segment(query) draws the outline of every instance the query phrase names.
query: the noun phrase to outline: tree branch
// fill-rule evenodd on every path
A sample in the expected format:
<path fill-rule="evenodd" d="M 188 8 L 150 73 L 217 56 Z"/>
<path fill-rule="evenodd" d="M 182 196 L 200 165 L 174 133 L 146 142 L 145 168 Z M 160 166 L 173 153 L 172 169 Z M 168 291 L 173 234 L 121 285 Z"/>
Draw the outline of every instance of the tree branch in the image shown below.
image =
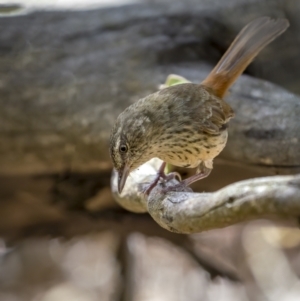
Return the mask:
<path fill-rule="evenodd" d="M 148 212 L 157 223 L 164 228 L 170 231 L 180 233 L 195 233 L 217 228 L 225 227 L 243 221 L 264 218 L 294 219 L 300 216 L 300 175 L 290 176 L 278 176 L 252 179 L 235 183 L 213 193 L 194 193 L 190 191 L 190 188 L 182 187 L 182 191 L 172 191 L 165 193 L 165 188 L 170 188 L 179 183 L 176 179 L 166 182 L 160 182 L 152 191 L 148 198 L 141 193 L 142 184 L 155 174 L 155 169 L 159 163 L 158 158 L 148 162 L 141 167 L 130 178 L 121 196 L 117 194 L 116 178 L 116 174 L 113 172 L 112 181 L 112 189 L 115 197 L 120 205 L 129 210 L 136 212 Z"/>

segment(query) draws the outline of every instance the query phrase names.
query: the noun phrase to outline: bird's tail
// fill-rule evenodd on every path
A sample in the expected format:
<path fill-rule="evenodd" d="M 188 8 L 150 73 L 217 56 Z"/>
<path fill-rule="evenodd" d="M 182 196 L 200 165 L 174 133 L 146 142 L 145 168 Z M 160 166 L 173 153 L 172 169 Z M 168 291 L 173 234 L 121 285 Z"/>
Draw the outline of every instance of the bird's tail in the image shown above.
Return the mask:
<path fill-rule="evenodd" d="M 220 97 L 224 96 L 229 88 L 243 72 L 259 52 L 272 41 L 281 34 L 288 28 L 289 24 L 288 20 L 282 19 L 273 20 L 268 17 L 261 17 L 251 22 L 243 28 L 216 66 L 201 84 L 213 89 L 216 95 Z"/>

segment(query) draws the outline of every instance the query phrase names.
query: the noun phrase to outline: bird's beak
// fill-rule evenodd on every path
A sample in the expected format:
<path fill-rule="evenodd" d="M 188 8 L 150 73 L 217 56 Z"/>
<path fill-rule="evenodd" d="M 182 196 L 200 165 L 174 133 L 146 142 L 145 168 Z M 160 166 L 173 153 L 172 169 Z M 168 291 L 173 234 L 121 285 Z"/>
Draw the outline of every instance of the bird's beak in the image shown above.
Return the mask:
<path fill-rule="evenodd" d="M 118 191 L 120 195 L 125 185 L 126 181 L 127 178 L 130 172 L 130 168 L 129 166 L 125 164 L 125 166 L 121 169 L 118 171 Z"/>

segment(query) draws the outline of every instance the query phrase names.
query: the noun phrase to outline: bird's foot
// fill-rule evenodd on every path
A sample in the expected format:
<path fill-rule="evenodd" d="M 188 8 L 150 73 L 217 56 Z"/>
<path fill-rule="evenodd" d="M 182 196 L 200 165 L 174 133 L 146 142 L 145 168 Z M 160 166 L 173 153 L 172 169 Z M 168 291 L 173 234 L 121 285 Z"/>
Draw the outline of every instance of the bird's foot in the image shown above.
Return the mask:
<path fill-rule="evenodd" d="M 176 172 L 172 172 L 168 174 L 162 173 L 158 173 L 154 179 L 148 186 L 141 190 L 145 195 L 149 195 L 152 190 L 162 178 L 165 182 L 167 182 L 177 177 L 180 181 L 181 179 L 180 174 Z"/>
<path fill-rule="evenodd" d="M 189 192 L 193 192 L 193 190 L 188 186 L 197 181 L 205 178 L 210 174 L 211 170 L 211 169 L 201 165 L 199 171 L 194 175 L 193 175 L 186 179 L 179 182 L 179 183 L 172 186 L 166 187 L 163 189 L 163 193 L 166 193 L 171 191 L 176 192 L 181 192 L 185 191 Z"/>
<path fill-rule="evenodd" d="M 180 181 L 180 182 L 174 185 L 172 185 L 162 188 L 162 192 L 163 194 L 167 194 L 169 192 L 193 192 L 192 188 L 191 188 L 183 182 L 185 181 Z"/>
<path fill-rule="evenodd" d="M 164 169 L 165 171 L 166 162 L 163 162 L 158 171 L 153 181 L 149 183 L 149 185 L 143 188 L 142 187 L 142 191 L 145 195 L 149 195 L 153 188 L 156 186 L 160 179 L 162 179 L 166 182 L 171 180 L 175 178 L 176 177 L 178 177 L 181 182 L 181 178 L 178 172 L 173 172 L 166 174 L 165 173 Z"/>

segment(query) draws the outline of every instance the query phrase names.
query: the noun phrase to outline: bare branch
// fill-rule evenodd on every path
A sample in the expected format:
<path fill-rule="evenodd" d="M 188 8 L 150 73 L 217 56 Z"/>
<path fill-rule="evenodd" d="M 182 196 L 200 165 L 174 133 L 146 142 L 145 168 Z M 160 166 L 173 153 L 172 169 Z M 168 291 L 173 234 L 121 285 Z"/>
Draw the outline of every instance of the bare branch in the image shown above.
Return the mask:
<path fill-rule="evenodd" d="M 170 231 L 180 233 L 195 233 L 217 228 L 228 226 L 243 221 L 264 218 L 294 219 L 300 216 L 300 175 L 290 176 L 279 176 L 259 178 L 252 179 L 235 183 L 213 193 L 192 193 L 189 188 L 182 187 L 182 191 L 172 191 L 165 193 L 166 189 L 178 184 L 178 180 L 172 180 L 168 182 L 161 182 L 154 188 L 148 198 L 141 193 L 142 183 L 149 180 L 149 178 L 155 174 L 155 168 L 159 163 L 159 159 L 155 159 L 143 165 L 137 172 L 133 173 L 126 186 L 121 196 L 117 194 L 116 177 L 115 172 L 112 177 L 112 189 L 115 197 L 119 204 L 129 210 L 136 212 L 148 212 L 157 223 L 164 228 Z"/>

